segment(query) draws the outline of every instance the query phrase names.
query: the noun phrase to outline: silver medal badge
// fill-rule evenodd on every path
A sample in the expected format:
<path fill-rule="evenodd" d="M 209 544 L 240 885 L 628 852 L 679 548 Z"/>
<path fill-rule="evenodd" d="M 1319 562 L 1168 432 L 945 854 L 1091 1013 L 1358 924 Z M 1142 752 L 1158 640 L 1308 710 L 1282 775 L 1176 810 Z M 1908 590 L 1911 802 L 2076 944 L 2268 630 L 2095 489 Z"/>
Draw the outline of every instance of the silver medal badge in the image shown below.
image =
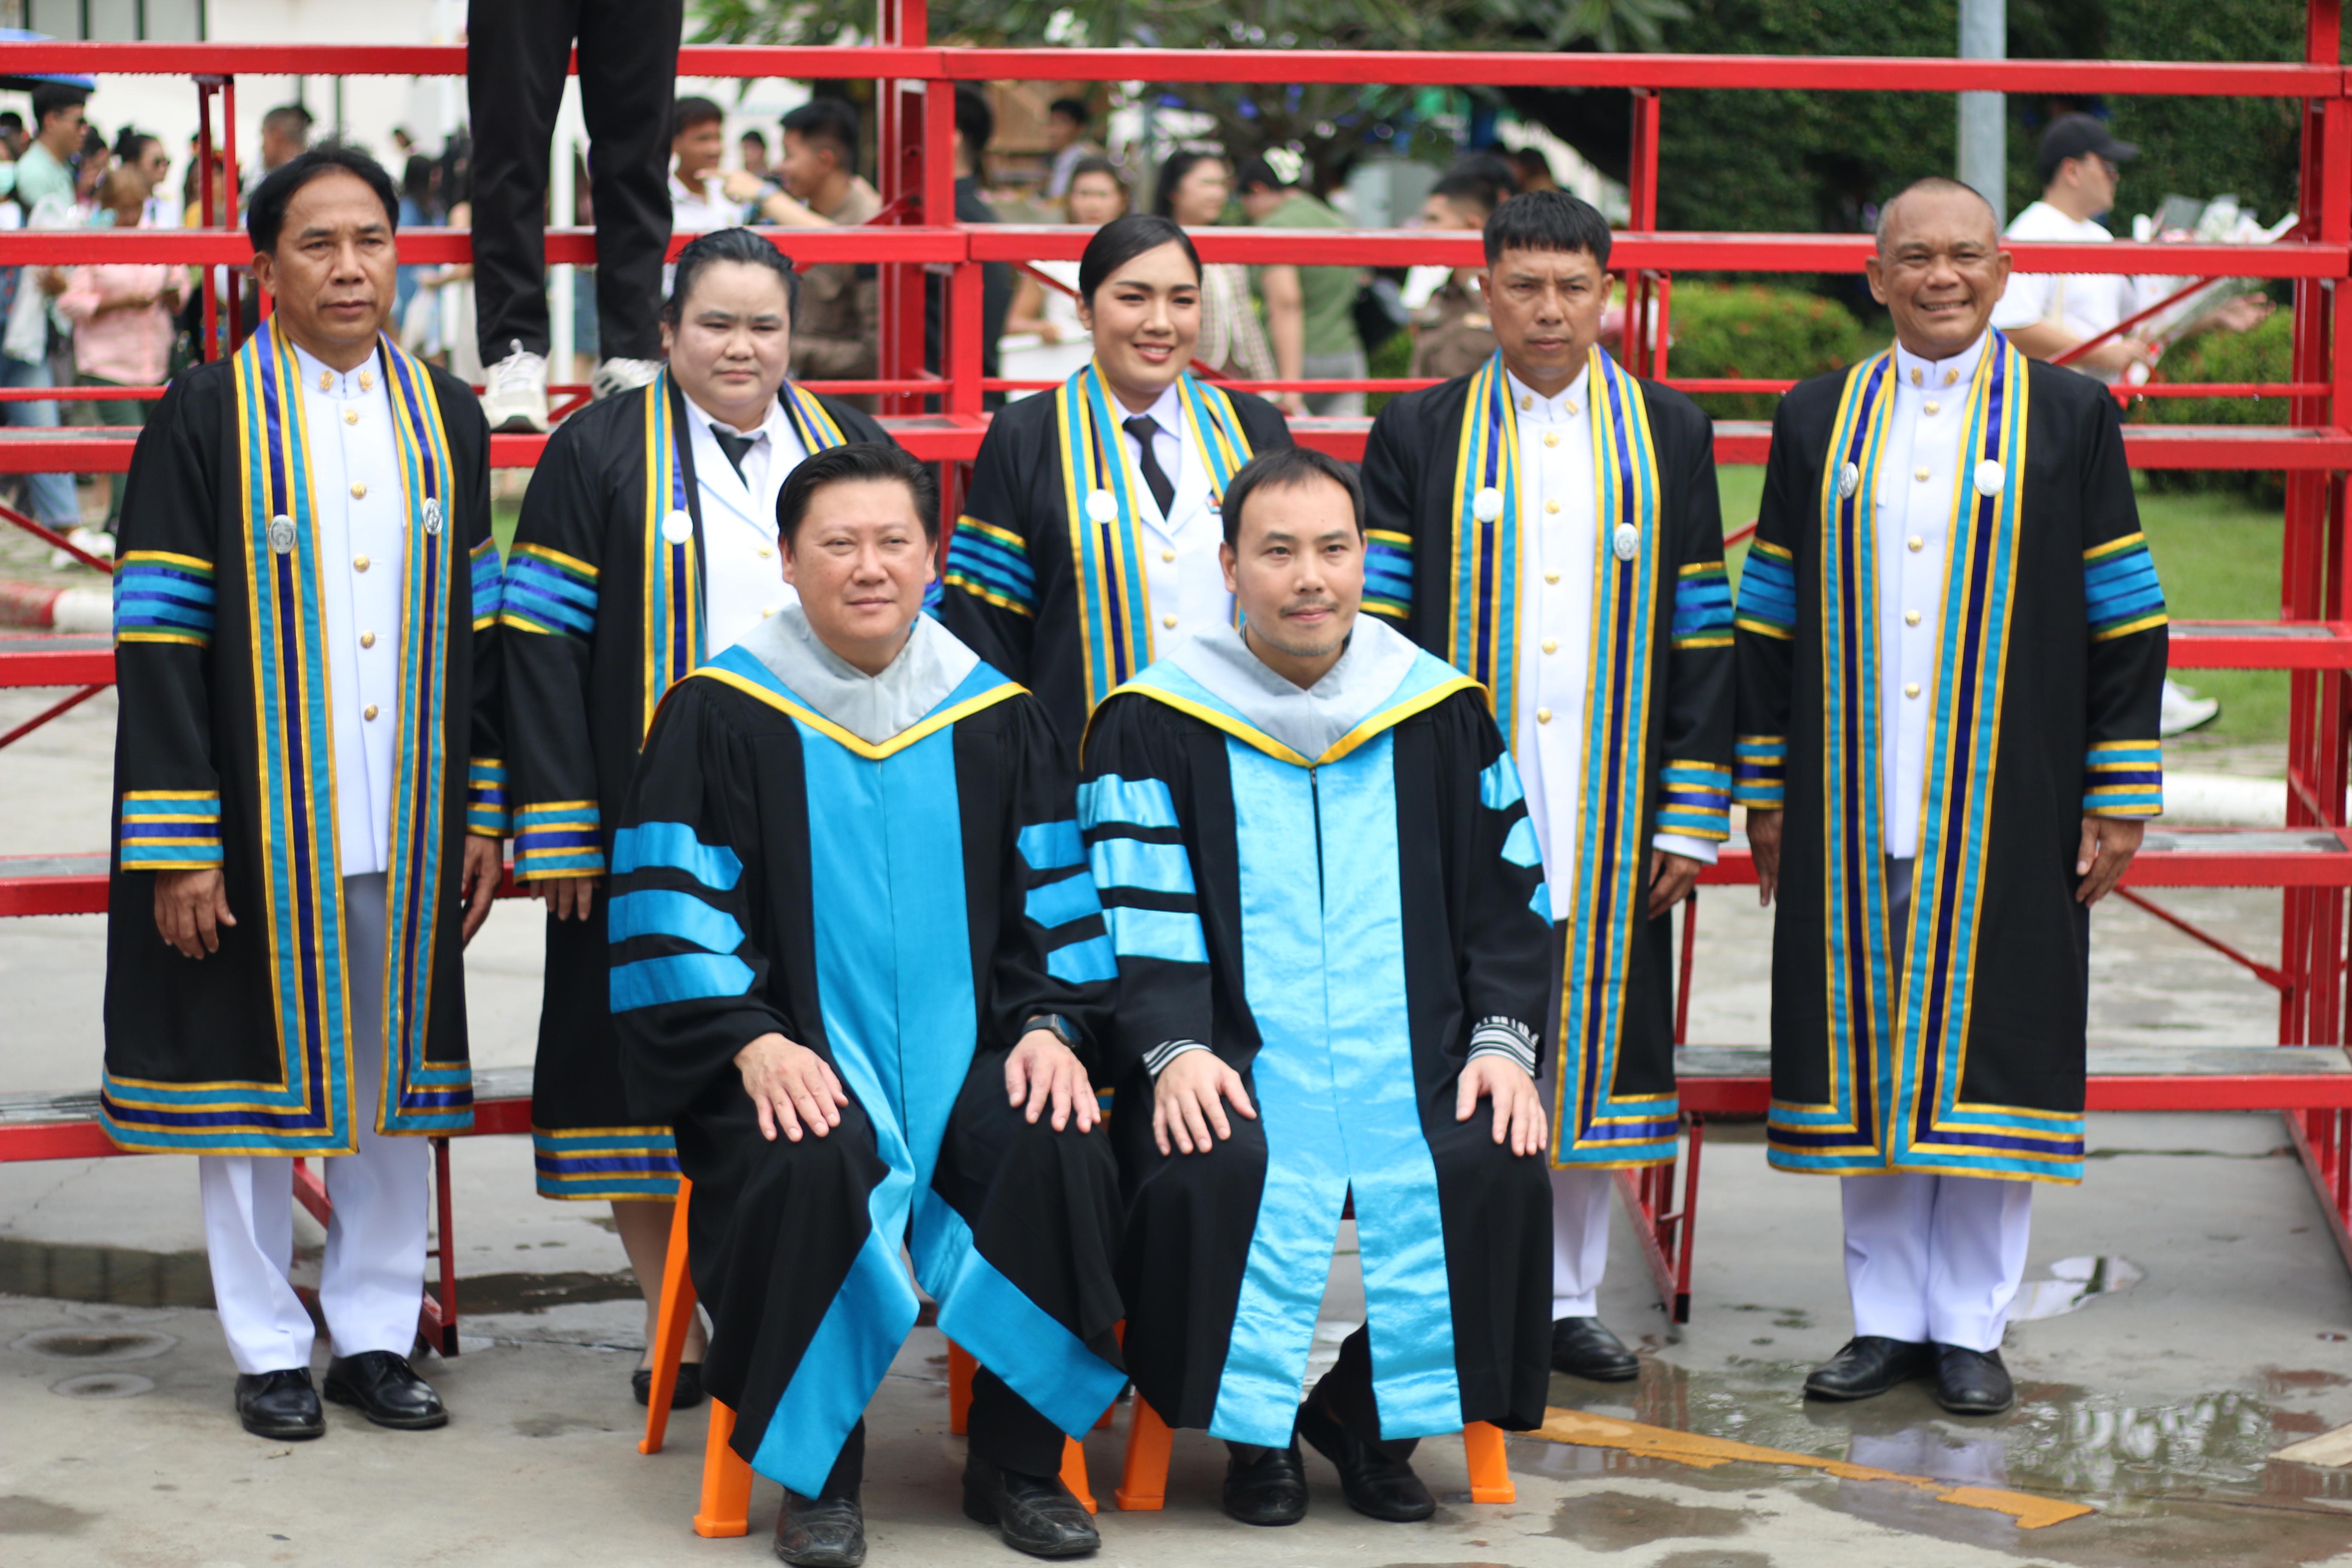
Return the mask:
<path fill-rule="evenodd" d="M 1100 525 L 1111 523 L 1117 521 L 1118 510 L 1115 499 L 1108 489 L 1096 489 L 1087 495 L 1085 504 L 1086 517 L 1090 523 Z"/>
<path fill-rule="evenodd" d="M 296 528 L 291 517 L 281 514 L 272 517 L 268 529 L 268 542 L 273 552 L 280 555 L 290 554 L 296 542 Z"/>
<path fill-rule="evenodd" d="M 1841 468 L 1838 478 L 1838 492 L 1841 499 L 1851 499 L 1858 489 L 1860 479 L 1860 470 L 1854 463 L 1847 462 Z"/>
<path fill-rule="evenodd" d="M 660 526 L 661 536 L 667 542 L 674 545 L 685 544 L 692 539 L 694 531 L 692 519 L 686 510 L 677 510 L 667 512 Z"/>
<path fill-rule="evenodd" d="M 422 511 L 424 531 L 427 536 L 438 536 L 443 528 L 443 512 L 437 498 L 427 497 L 423 504 Z"/>
<path fill-rule="evenodd" d="M 1504 499 L 1499 489 L 1489 487 L 1479 489 L 1475 495 L 1472 508 L 1474 519 L 1482 523 L 1490 523 L 1499 520 L 1504 509 Z"/>
<path fill-rule="evenodd" d="M 1639 531 L 1632 523 L 1621 523 L 1614 529 L 1612 538 L 1612 552 L 1619 561 L 1630 563 L 1635 558 L 1639 544 Z"/>
<path fill-rule="evenodd" d="M 1978 464 L 1972 476 L 1974 488 L 1983 496 L 1991 497 L 1999 495 L 2005 486 L 2005 470 L 2000 462 L 1987 458 Z"/>

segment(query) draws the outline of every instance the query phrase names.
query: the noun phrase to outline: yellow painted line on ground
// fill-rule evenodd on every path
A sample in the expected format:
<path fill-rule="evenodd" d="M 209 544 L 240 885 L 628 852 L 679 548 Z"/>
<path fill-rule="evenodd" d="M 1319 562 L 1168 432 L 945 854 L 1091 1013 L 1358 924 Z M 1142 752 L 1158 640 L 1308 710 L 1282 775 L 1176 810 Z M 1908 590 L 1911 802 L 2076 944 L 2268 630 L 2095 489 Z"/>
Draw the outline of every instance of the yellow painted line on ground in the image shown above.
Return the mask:
<path fill-rule="evenodd" d="M 2021 1529 L 2041 1529 L 2094 1512 L 2086 1505 L 1889 1471 L 1849 1462 L 1713 1437 L 1552 1406 L 1543 1426 L 1528 1435 L 1565 1444 L 1612 1449 L 1707 1469 L 1732 1461 L 1797 1467 L 1822 1471 L 1846 1479 L 1897 1482 L 1927 1491 L 1943 1502 L 2011 1515 Z"/>

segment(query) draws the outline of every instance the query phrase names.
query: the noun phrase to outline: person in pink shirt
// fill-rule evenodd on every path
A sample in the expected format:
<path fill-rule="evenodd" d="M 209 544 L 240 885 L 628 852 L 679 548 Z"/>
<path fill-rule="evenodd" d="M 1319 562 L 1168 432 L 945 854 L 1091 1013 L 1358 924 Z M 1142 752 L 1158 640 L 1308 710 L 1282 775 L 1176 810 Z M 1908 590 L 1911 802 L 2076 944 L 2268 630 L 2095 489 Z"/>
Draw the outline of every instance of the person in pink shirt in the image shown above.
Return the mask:
<path fill-rule="evenodd" d="M 167 374 L 184 281 L 180 268 L 165 264 L 106 264 L 72 268 L 58 308 L 74 325 L 73 343 L 78 384 L 86 386 L 151 386 L 163 383 Z M 100 209 L 119 227 L 137 227 L 152 187 L 147 177 L 133 166 L 122 166 L 107 173 L 97 190 Z M 99 426 L 143 426 L 149 404 L 142 399 L 102 399 L 91 405 Z M 121 484 L 114 482 L 104 529 L 112 533 L 121 510 Z"/>

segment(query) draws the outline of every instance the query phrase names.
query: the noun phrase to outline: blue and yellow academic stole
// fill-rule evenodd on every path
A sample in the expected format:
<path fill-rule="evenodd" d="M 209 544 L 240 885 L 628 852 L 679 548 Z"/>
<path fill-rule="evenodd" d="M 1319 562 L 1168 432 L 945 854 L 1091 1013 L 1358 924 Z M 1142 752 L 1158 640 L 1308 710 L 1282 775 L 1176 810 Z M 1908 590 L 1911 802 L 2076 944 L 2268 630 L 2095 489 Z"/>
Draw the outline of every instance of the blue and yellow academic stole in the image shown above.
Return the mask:
<path fill-rule="evenodd" d="M 1892 404 L 1892 353 L 1856 368 L 1842 399 L 1822 486 L 1826 908 L 1832 1100 L 1825 1107 L 1773 1106 L 1770 1128 L 1775 1163 L 1822 1170 L 1900 1169 L 2079 1180 L 2084 1123 L 2079 1114 L 1961 1102 L 1993 784 L 1997 770 L 2027 448 L 2030 385 L 2023 355 L 1994 331 L 1969 389 L 1961 470 L 1955 478 L 1918 851 L 1904 960 L 1898 974 L 1892 954 L 1882 847 L 1885 816 L 1880 752 L 1874 488 Z"/>
<path fill-rule="evenodd" d="M 678 448 L 689 437 L 678 416 L 682 398 L 665 371 L 646 390 L 643 426 L 645 445 L 644 557 L 646 563 L 642 620 L 643 670 L 641 731 L 648 731 L 662 696 L 678 679 L 700 667 L 704 659 L 707 627 L 698 497 L 690 496 Z M 811 454 L 847 443 L 843 430 L 816 397 L 787 381 L 779 397 L 805 450 Z"/>
<path fill-rule="evenodd" d="M 436 1067 L 425 1058 L 438 911 L 446 897 L 441 856 L 446 803 L 446 687 L 453 563 L 447 441 L 425 368 L 386 340 L 379 347 L 412 526 L 404 548 L 400 656 L 403 690 L 392 806 L 386 953 L 348 952 L 343 909 L 321 570 L 297 360 L 274 319 L 235 355 L 250 655 L 254 664 L 261 860 L 268 886 L 267 939 L 284 1074 L 283 1087 L 236 1083 L 186 1088 L 110 1081 L 108 1119 L 131 1144 L 290 1153 L 353 1151 L 349 964 L 387 961 L 384 1029 L 391 1062 L 377 1114 L 383 1131 L 418 1133 L 463 1130 L 470 1120 L 471 1074 L 464 1065 Z"/>
<path fill-rule="evenodd" d="M 1101 375 L 1091 361 L 1055 392 L 1057 428 L 1083 647 L 1087 712 L 1153 660 L 1148 587 L 1144 574 L 1136 500 L 1139 483 Z M 1253 456 L 1239 416 L 1223 391 L 1202 384 L 1186 371 L 1178 383 L 1196 450 L 1207 468 L 1213 504 L 1219 502 L 1233 477 Z"/>
<path fill-rule="evenodd" d="M 1517 426 L 1502 356 L 1497 351 L 1471 378 L 1459 438 L 1454 490 L 1454 580 L 1449 596 L 1447 660 L 1486 688 L 1507 743 L 1516 744 L 1512 717 L 1516 711 L 1516 644 L 1520 528 Z"/>

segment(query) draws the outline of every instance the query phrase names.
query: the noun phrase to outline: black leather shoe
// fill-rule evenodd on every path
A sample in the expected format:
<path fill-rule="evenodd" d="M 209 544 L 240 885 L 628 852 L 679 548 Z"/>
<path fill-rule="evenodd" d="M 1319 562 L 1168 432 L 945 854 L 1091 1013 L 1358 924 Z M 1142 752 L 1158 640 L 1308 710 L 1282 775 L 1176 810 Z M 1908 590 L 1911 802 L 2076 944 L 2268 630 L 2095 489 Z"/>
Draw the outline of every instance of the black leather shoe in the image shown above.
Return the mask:
<path fill-rule="evenodd" d="M 331 1360 L 324 1385 L 327 1400 L 358 1408 L 372 1423 L 394 1429 L 421 1430 L 446 1426 L 447 1411 L 430 1384 L 416 1375 L 406 1359 L 391 1352 L 373 1351 Z"/>
<path fill-rule="evenodd" d="M 1284 1526 L 1297 1523 L 1307 1513 L 1307 1499 L 1302 1458 L 1295 1439 L 1286 1447 L 1259 1449 L 1254 1458 L 1244 1458 L 1239 1451 L 1231 1452 L 1223 1490 L 1223 1506 L 1228 1516 L 1242 1523 L 1261 1526 Z M 1229 1444 L 1229 1451 L 1240 1447 Z"/>
<path fill-rule="evenodd" d="M 1863 1400 L 1881 1394 L 1904 1383 L 1933 1374 L 1935 1368 L 1933 1345 L 1867 1335 L 1852 1338 L 1833 1358 L 1815 1368 L 1806 1380 L 1804 1393 L 1806 1398 L 1836 1401 Z"/>
<path fill-rule="evenodd" d="M 236 1381 L 236 1406 L 244 1429 L 257 1436 L 277 1440 L 310 1440 L 323 1436 L 325 1428 L 320 1403 L 308 1368 L 293 1368 L 256 1374 L 239 1374 Z"/>
<path fill-rule="evenodd" d="M 861 1503 L 854 1498 L 808 1498 L 786 1489 L 772 1549 L 778 1560 L 800 1568 L 857 1568 L 866 1558 Z"/>
<path fill-rule="evenodd" d="M 1090 1515 L 1056 1477 L 1037 1477 L 1005 1469 L 981 1459 L 969 1458 L 963 1478 L 964 1511 L 971 1520 L 996 1527 L 1008 1546 L 1045 1559 L 1087 1555 L 1099 1549 L 1100 1538 Z"/>
<path fill-rule="evenodd" d="M 703 1401 L 704 1393 L 700 1378 L 701 1363 L 685 1363 L 678 1366 L 670 1406 L 674 1410 L 693 1408 Z M 631 1385 L 635 1402 L 641 1405 L 649 1405 L 653 1376 L 652 1368 L 639 1368 L 632 1373 Z"/>
<path fill-rule="evenodd" d="M 1982 1352 L 1940 1343 L 1933 1347 L 1936 1352 L 1936 1399 L 1948 1411 L 1961 1415 L 1990 1415 L 2007 1411 L 2015 1402 L 2013 1384 L 1998 1351 Z"/>
<path fill-rule="evenodd" d="M 1552 1325 L 1551 1365 L 1557 1371 L 1599 1382 L 1621 1382 L 1637 1379 L 1640 1364 L 1636 1354 L 1612 1333 L 1597 1317 L 1569 1317 L 1556 1321 Z"/>
<path fill-rule="evenodd" d="M 1428 1519 L 1435 1512 L 1435 1500 L 1405 1459 L 1393 1458 L 1357 1436 L 1311 1398 L 1300 1408 L 1297 1432 L 1337 1468 L 1347 1500 L 1358 1512 L 1383 1521 L 1412 1522 Z"/>

